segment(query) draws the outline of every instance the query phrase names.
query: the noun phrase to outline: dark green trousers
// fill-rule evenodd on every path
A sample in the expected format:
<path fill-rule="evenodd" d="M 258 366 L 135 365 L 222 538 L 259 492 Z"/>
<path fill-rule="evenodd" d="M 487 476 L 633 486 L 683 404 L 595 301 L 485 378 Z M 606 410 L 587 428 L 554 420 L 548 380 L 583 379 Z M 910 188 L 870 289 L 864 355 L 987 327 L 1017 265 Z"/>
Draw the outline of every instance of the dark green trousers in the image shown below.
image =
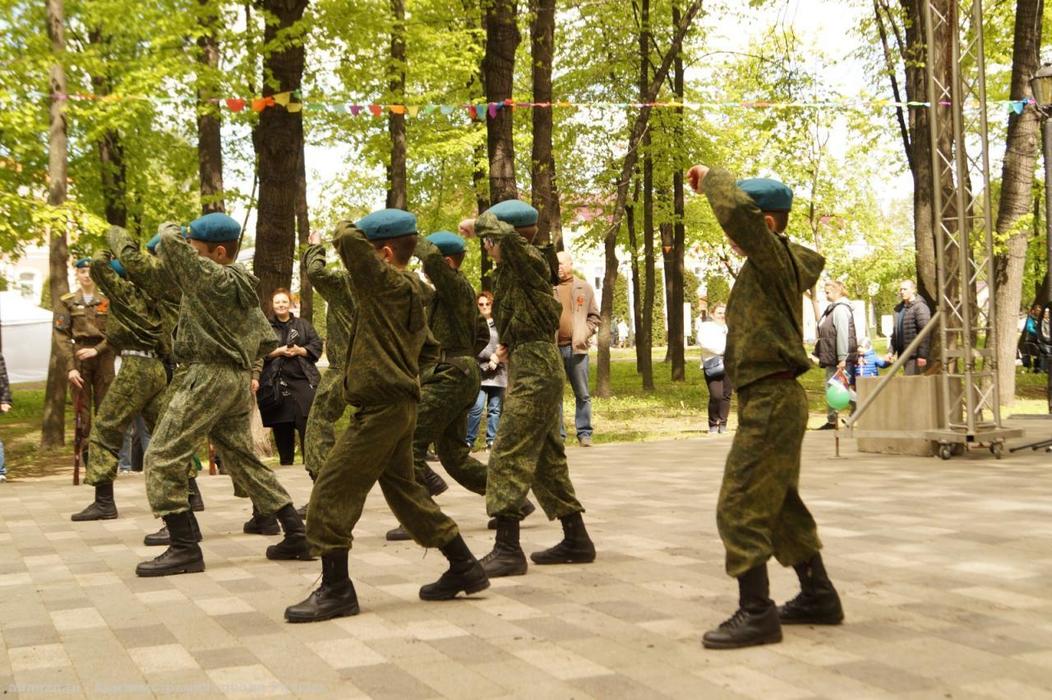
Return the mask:
<path fill-rule="evenodd" d="M 442 466 L 451 477 L 467 489 L 481 495 L 486 493 L 487 467 L 470 455 L 470 448 L 465 442 L 468 412 L 474 404 L 479 391 L 480 379 L 478 366 L 473 358 L 456 358 L 456 364 L 440 363 L 424 380 L 421 387 L 421 400 L 418 406 L 416 427 L 413 440 L 414 467 L 417 480 L 422 482 L 422 476 L 427 467 L 426 456 L 428 446 L 433 443 Z"/>
<path fill-rule="evenodd" d="M 341 367 L 330 366 L 322 374 L 307 420 L 304 444 L 304 456 L 305 468 L 315 478 L 336 441 L 335 424 L 349 407 L 344 398 L 342 384 L 345 372 Z"/>

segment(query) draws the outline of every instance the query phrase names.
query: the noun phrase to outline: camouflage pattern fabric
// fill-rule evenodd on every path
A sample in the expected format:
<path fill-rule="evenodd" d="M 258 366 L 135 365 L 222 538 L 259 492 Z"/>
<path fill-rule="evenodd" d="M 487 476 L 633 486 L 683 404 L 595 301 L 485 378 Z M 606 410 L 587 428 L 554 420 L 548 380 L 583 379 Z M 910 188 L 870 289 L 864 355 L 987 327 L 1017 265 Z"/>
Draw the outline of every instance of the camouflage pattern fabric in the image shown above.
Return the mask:
<path fill-rule="evenodd" d="M 713 169 L 703 178 L 702 187 L 723 230 L 741 249 L 747 257 L 736 280 L 727 304 L 726 317 L 728 332 L 724 364 L 734 387 L 744 387 L 753 381 L 780 372 L 804 373 L 812 366 L 803 344 L 802 303 L 803 293 L 815 284 L 824 265 L 824 258 L 815 252 L 791 242 L 784 236 L 771 233 L 754 201 L 738 187 L 733 176 L 724 169 Z"/>
<path fill-rule="evenodd" d="M 111 385 L 97 413 L 89 439 L 89 456 L 86 469 L 85 484 L 94 485 L 112 482 L 115 478 L 118 466 L 118 454 L 122 446 L 125 432 L 134 417 L 141 413 L 148 429 L 152 431 L 156 424 L 167 381 L 166 373 L 162 363 L 159 359 L 125 355 L 122 359 L 120 371 Z"/>
<path fill-rule="evenodd" d="M 343 387 L 344 369 L 331 366 L 323 371 L 307 420 L 304 442 L 304 460 L 306 469 L 315 479 L 336 441 L 335 424 L 349 407 L 343 396 Z"/>
<path fill-rule="evenodd" d="M 808 415 L 806 392 L 797 381 L 772 379 L 755 382 L 738 391 L 738 426 L 727 460 L 717 508 L 717 526 L 726 550 L 726 572 L 734 578 L 765 562 L 773 555 L 782 565 L 790 566 L 809 559 L 821 548 L 815 521 L 802 501 L 799 492 L 800 452 Z"/>
<path fill-rule="evenodd" d="M 302 257 L 302 263 L 313 288 L 327 301 L 326 326 L 326 355 L 331 369 L 338 370 L 343 367 L 348 351 L 350 334 L 353 321 L 355 306 L 348 273 L 344 270 L 326 267 L 325 247 L 318 245 L 310 245 L 305 250 Z"/>
<path fill-rule="evenodd" d="M 416 431 L 413 436 L 413 458 L 417 480 L 423 483 L 423 475 L 427 470 L 426 454 L 429 445 L 435 444 L 437 455 L 443 467 L 453 479 L 470 491 L 482 495 L 486 493 L 487 466 L 470 455 L 470 448 L 465 442 L 468 412 L 473 405 L 478 394 L 480 379 L 478 365 L 472 358 L 456 358 L 450 362 L 441 363 L 425 375 L 421 389 L 421 400 L 418 406 Z"/>
<path fill-rule="evenodd" d="M 129 281 L 149 298 L 160 316 L 162 331 L 158 351 L 162 356 L 170 361 L 175 362 L 173 345 L 182 293 L 178 285 L 156 257 L 139 247 L 138 243 L 122 228 L 114 226 L 107 231 L 107 242 L 110 249 L 125 268 Z"/>
<path fill-rule="evenodd" d="M 109 300 L 109 316 L 107 324 L 107 341 L 116 351 L 131 350 L 157 352 L 162 335 L 162 325 L 158 310 L 150 298 L 133 284 L 117 275 L 110 265 L 111 255 L 107 250 L 95 255 L 90 267 L 92 279 Z"/>
<path fill-rule="evenodd" d="M 438 248 L 424 237 L 417 240 L 415 255 L 420 259 L 424 270 L 435 289 L 428 303 L 428 324 L 432 333 L 441 346 L 446 357 L 459 356 L 473 357 L 479 311 L 473 286 L 459 270 L 451 268 Z"/>
<path fill-rule="evenodd" d="M 377 482 L 390 509 L 416 542 L 423 546 L 440 548 L 454 539 L 459 532 L 455 522 L 445 515 L 429 496 L 426 488 L 414 478 L 411 445 L 415 424 L 415 401 L 403 400 L 361 407 L 352 417 L 348 429 L 340 436 L 320 471 L 310 497 L 306 525 L 307 535 L 313 554 L 323 555 L 334 550 L 350 548 L 353 540 L 352 532 L 361 515 L 368 492 Z"/>
<path fill-rule="evenodd" d="M 173 388 L 166 407 L 154 432 L 145 457 L 146 489 L 151 508 L 157 517 L 188 510 L 187 465 L 205 435 L 222 452 L 224 469 L 247 491 L 255 507 L 268 517 L 292 501 L 272 471 L 259 461 L 252 450 L 250 420 L 255 401 L 250 390 L 251 374 L 244 369 L 220 364 L 195 363 L 187 366 L 173 382 Z"/>
<path fill-rule="evenodd" d="M 576 497 L 570 477 L 559 425 L 559 406 L 563 396 L 564 375 L 561 357 L 554 341 L 540 341 L 517 345 L 509 360 L 509 380 L 501 415 L 501 424 L 489 459 L 486 499 L 488 515 L 521 518 L 520 507 L 531 487 L 547 517 L 553 519 L 585 511 Z"/>

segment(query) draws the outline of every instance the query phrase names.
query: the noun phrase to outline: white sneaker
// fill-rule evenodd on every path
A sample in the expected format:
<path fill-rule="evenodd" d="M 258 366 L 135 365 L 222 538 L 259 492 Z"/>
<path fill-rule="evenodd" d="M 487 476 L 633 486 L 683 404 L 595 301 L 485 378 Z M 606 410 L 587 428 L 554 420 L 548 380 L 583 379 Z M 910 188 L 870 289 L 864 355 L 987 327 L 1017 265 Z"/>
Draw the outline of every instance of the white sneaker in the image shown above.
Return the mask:
<path fill-rule="evenodd" d="M 6 481 L 6 475 L 0 474 L 0 483 L 2 483 Z"/>

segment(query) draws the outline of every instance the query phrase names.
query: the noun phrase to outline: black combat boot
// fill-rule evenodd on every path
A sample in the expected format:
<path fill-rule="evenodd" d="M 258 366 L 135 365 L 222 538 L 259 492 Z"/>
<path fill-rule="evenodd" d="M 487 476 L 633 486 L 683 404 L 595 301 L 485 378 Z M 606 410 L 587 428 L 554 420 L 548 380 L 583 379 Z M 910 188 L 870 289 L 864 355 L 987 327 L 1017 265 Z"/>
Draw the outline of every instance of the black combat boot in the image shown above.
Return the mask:
<path fill-rule="evenodd" d="M 322 582 L 320 587 L 313 592 L 304 601 L 286 608 L 285 618 L 289 623 L 316 622 L 338 617 L 358 615 L 359 607 L 354 587 L 348 576 L 348 550 L 342 549 L 330 552 L 322 556 Z"/>
<path fill-rule="evenodd" d="M 94 501 L 81 511 L 70 516 L 72 521 L 92 521 L 118 518 L 118 512 L 115 505 L 112 482 L 108 482 L 94 485 Z"/>
<path fill-rule="evenodd" d="M 581 513 L 577 512 L 560 518 L 564 534 L 563 540 L 551 548 L 531 554 L 531 560 L 535 563 L 540 565 L 555 564 L 590 563 L 594 561 L 596 556 L 594 545 L 590 539 L 586 530 Z"/>
<path fill-rule="evenodd" d="M 167 526 L 162 526 L 159 530 L 144 537 L 144 546 L 166 546 L 170 545 L 170 535 Z M 197 543 L 201 542 L 203 538 L 197 521 L 191 510 L 189 514 L 191 522 L 191 529 L 194 540 Z"/>
<path fill-rule="evenodd" d="M 307 503 L 297 509 L 297 514 L 299 514 L 302 519 L 306 520 L 309 503 Z"/>
<path fill-rule="evenodd" d="M 494 549 L 480 561 L 482 567 L 489 578 L 523 575 L 527 572 L 527 562 L 519 542 L 519 535 L 520 525 L 519 520 L 504 516 L 497 516 L 498 524 Z"/>
<path fill-rule="evenodd" d="M 780 642 L 782 637 L 777 608 L 769 597 L 769 587 L 766 564 L 760 564 L 738 578 L 740 594 L 739 609 L 733 616 L 722 623 L 716 629 L 706 632 L 703 637 L 703 646 L 710 649 L 731 649 Z"/>
<path fill-rule="evenodd" d="M 412 540 L 412 537 L 406 529 L 400 525 L 399 526 L 390 530 L 386 533 L 385 538 L 388 541 L 405 541 Z"/>
<path fill-rule="evenodd" d="M 521 510 L 522 519 L 526 518 L 536 510 L 536 506 L 527 498 L 524 502 L 524 504 Z M 489 530 L 497 530 L 497 518 L 495 517 L 489 520 L 487 526 Z"/>
<path fill-rule="evenodd" d="M 468 595 L 481 591 L 489 587 L 490 583 L 485 571 L 468 548 L 461 535 L 458 534 L 452 541 L 439 549 L 450 563 L 449 569 L 435 582 L 422 586 L 419 593 L 421 599 L 432 601 L 453 599 L 461 591 Z"/>
<path fill-rule="evenodd" d="M 269 546 L 266 551 L 266 558 L 273 560 L 295 560 L 310 561 L 316 558 L 311 555 L 309 546 L 306 538 L 304 524 L 293 505 L 289 503 L 282 507 L 275 515 L 284 530 L 285 536 L 278 544 Z"/>
<path fill-rule="evenodd" d="M 425 465 L 423 473 L 423 483 L 432 497 L 435 497 L 448 490 L 448 485 L 442 477 L 435 472 L 429 467 Z"/>
<path fill-rule="evenodd" d="M 189 478 L 188 483 L 189 496 L 188 499 L 191 510 L 199 512 L 205 510 L 205 507 L 201 493 L 197 484 L 196 478 Z"/>
<path fill-rule="evenodd" d="M 268 517 L 261 515 L 254 505 L 251 519 L 245 522 L 243 526 L 243 532 L 246 534 L 271 535 L 278 535 L 281 531 L 278 521 L 273 515 Z"/>
<path fill-rule="evenodd" d="M 839 597 L 825 570 L 820 554 L 816 553 L 812 558 L 794 566 L 801 585 L 801 593 L 778 609 L 779 617 L 782 624 L 838 625 L 842 623 L 844 616 Z"/>
<path fill-rule="evenodd" d="M 136 575 L 143 577 L 164 576 L 185 573 L 204 572 L 205 566 L 201 550 L 194 538 L 192 510 L 163 516 L 170 535 L 170 545 L 164 552 L 153 560 L 140 563 L 136 568 Z"/>

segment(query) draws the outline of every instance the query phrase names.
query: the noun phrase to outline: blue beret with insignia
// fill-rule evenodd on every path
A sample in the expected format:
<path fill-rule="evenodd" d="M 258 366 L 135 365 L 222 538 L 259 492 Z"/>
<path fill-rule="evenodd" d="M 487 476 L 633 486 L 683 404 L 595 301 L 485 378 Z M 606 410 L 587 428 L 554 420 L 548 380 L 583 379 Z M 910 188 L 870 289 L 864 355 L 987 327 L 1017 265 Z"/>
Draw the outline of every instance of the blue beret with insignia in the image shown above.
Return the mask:
<path fill-rule="evenodd" d="M 148 241 L 145 247 L 151 253 L 155 253 L 157 247 L 161 239 L 160 234 L 156 234 Z"/>
<path fill-rule="evenodd" d="M 538 218 L 538 210 L 525 202 L 515 199 L 503 201 L 491 207 L 486 211 L 496 216 L 498 220 L 502 221 L 516 228 L 532 226 L 537 224 Z"/>
<path fill-rule="evenodd" d="M 465 242 L 463 238 L 453 233 L 446 231 L 439 231 L 428 236 L 427 240 L 437 247 L 444 256 L 451 256 L 461 254 L 465 252 L 466 248 Z"/>
<path fill-rule="evenodd" d="M 241 228 L 237 221 L 224 213 L 214 212 L 205 215 L 189 223 L 189 231 L 188 238 L 210 243 L 219 243 L 239 240 L 241 232 Z"/>
<path fill-rule="evenodd" d="M 125 269 L 121 263 L 115 258 L 110 260 L 110 266 L 118 276 L 122 278 L 126 278 L 127 274 Z"/>
<path fill-rule="evenodd" d="M 737 181 L 738 187 L 744 191 L 756 204 L 762 211 L 777 212 L 787 212 L 791 210 L 793 198 L 792 190 L 787 186 L 779 181 L 767 178 L 752 178 Z"/>
<path fill-rule="evenodd" d="M 74 265 L 77 269 L 90 267 L 92 259 L 88 257 L 84 257 L 77 260 Z"/>
<path fill-rule="evenodd" d="M 417 224 L 415 215 L 402 209 L 389 208 L 376 211 L 358 220 L 355 225 L 370 241 L 390 239 L 417 234 Z"/>

